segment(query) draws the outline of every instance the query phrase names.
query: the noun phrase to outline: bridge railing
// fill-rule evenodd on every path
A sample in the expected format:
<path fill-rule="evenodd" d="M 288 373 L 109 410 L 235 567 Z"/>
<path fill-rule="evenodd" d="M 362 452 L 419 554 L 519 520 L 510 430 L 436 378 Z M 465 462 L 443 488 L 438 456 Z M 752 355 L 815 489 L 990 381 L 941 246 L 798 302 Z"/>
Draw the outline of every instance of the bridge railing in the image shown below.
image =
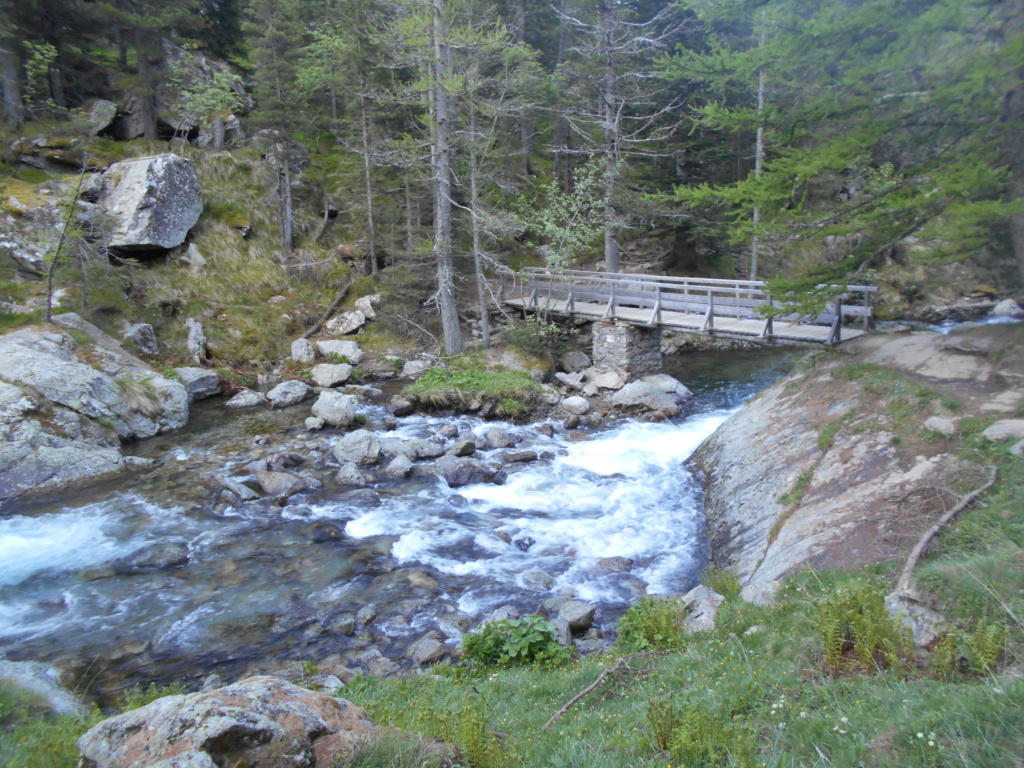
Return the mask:
<path fill-rule="evenodd" d="M 648 323 L 654 326 L 662 322 L 662 313 L 666 311 L 703 316 L 702 331 L 714 331 L 715 316 L 762 320 L 763 324 L 760 336 L 771 336 L 777 320 L 793 324 L 830 325 L 829 343 L 841 340 L 842 321 L 849 317 L 862 317 L 866 330 L 870 325 L 872 316 L 871 295 L 878 288 L 871 286 L 845 285 L 839 293 L 824 299 L 820 313 L 807 315 L 792 313 L 780 318 L 771 312 L 762 313 L 764 307 L 781 306 L 779 299 L 766 291 L 766 283 L 759 281 L 644 275 L 568 270 L 558 273 L 539 268 L 526 268 L 508 284 L 502 283 L 500 293 L 507 297 L 517 296 L 525 300 L 524 306 L 538 308 L 553 301 L 565 302 L 565 311 L 575 312 L 577 303 L 605 305 L 604 317 L 614 318 L 618 309 L 650 310 Z"/>

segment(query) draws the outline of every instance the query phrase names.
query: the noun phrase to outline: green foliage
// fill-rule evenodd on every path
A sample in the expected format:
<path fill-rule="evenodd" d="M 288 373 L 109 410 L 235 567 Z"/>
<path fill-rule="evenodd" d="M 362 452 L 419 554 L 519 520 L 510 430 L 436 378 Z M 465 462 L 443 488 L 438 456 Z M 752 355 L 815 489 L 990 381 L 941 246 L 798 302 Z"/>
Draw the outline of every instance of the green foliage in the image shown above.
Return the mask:
<path fill-rule="evenodd" d="M 151 682 L 148 686 L 135 685 L 125 690 L 121 695 L 119 701 L 119 708 L 124 712 L 140 708 L 162 697 L 180 695 L 184 693 L 184 687 L 180 684 L 173 684 L 166 686 L 159 686 Z"/>
<path fill-rule="evenodd" d="M 806 490 L 808 488 L 813 477 L 813 470 L 804 470 L 798 477 L 792 489 L 779 497 L 778 502 L 783 505 L 787 506 L 794 507 L 799 505 Z"/>
<path fill-rule="evenodd" d="M 327 352 L 326 357 L 328 362 L 335 365 L 342 364 L 350 364 L 350 360 L 347 355 L 339 354 L 335 352 Z"/>
<path fill-rule="evenodd" d="M 562 354 L 567 350 L 567 340 L 579 333 L 575 327 L 565 328 L 544 318 L 540 313 L 534 313 L 524 320 L 515 322 L 506 327 L 502 335 L 509 345 L 531 355 L 542 356 L 549 353 Z"/>
<path fill-rule="evenodd" d="M 449 368 L 433 367 L 417 380 L 403 389 L 403 393 L 416 396 L 420 401 L 432 407 L 466 407 L 475 398 L 487 398 L 501 402 L 507 401 L 515 412 L 520 412 L 513 404 L 531 400 L 539 388 L 526 371 L 510 369 L 499 366 L 489 369 L 483 359 L 476 355 L 468 354 L 451 361 Z"/>
<path fill-rule="evenodd" d="M 0 333 L 4 333 L 11 330 L 27 325 L 38 322 L 42 319 L 44 313 L 40 311 L 29 313 L 14 313 L 0 312 Z"/>
<path fill-rule="evenodd" d="M 704 570 L 701 575 L 701 583 L 720 594 L 728 600 L 732 600 L 739 597 L 741 589 L 740 581 L 737 575 L 733 572 L 725 569 L 709 567 Z"/>
<path fill-rule="evenodd" d="M 756 754 L 756 736 L 750 727 L 740 722 L 736 722 L 717 713 L 710 712 L 698 705 L 689 706 L 680 716 L 678 723 L 669 741 L 669 749 L 673 757 L 679 764 L 692 768 L 753 768 Z"/>
<path fill-rule="evenodd" d="M 49 76 L 51 68 L 58 58 L 58 51 L 50 42 L 42 42 L 24 41 L 22 45 L 26 48 L 25 71 L 25 97 L 33 112 L 55 111 L 57 106 L 52 97 Z"/>
<path fill-rule="evenodd" d="M 687 614 L 685 604 L 678 598 L 641 597 L 628 608 L 627 612 L 618 620 L 617 627 L 619 634 L 615 644 L 624 651 L 629 652 L 672 649 L 683 647 L 684 641 L 682 623 Z"/>
<path fill-rule="evenodd" d="M 464 654 L 467 659 L 484 667 L 532 664 L 542 666 L 556 666 L 568 660 L 569 656 L 568 650 L 559 644 L 556 637 L 554 624 L 538 615 L 527 615 L 517 619 L 510 619 L 486 623 L 480 631 L 463 635 Z"/>
<path fill-rule="evenodd" d="M 353 768 L 445 768 L 449 763 L 437 751 L 415 738 L 411 738 L 381 730 L 368 739 L 360 739 L 354 744 L 352 753 L 346 757 L 344 765 Z"/>
<path fill-rule="evenodd" d="M 822 428 L 818 438 L 818 446 L 820 450 L 827 451 L 833 443 L 836 435 L 848 419 L 848 415 L 834 419 Z"/>
<path fill-rule="evenodd" d="M 817 603 L 816 627 L 823 646 L 826 668 L 832 672 L 839 672 L 847 666 L 847 654 L 851 653 L 870 669 L 881 668 L 902 671 L 910 654 L 911 642 L 902 627 L 888 612 L 885 606 L 886 587 L 877 581 L 859 580 L 836 587 Z"/>

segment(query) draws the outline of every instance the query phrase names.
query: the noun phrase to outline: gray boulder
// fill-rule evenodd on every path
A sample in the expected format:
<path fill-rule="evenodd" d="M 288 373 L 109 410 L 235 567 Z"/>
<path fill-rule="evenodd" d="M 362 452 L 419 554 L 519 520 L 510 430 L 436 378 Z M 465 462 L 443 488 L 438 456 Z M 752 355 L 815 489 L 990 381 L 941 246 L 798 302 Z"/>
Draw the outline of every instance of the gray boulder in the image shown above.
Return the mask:
<path fill-rule="evenodd" d="M 1012 299 L 1006 299 L 999 302 L 992 310 L 993 315 L 999 317 L 1009 317 L 1017 319 L 1024 319 L 1024 311 L 1016 301 Z"/>
<path fill-rule="evenodd" d="M 284 765 L 281 755 L 303 755 L 302 765 L 317 768 L 332 766 L 358 742 L 373 735 L 375 727 L 362 708 L 324 693 L 305 689 L 276 677 L 254 677 L 215 690 L 160 698 L 140 708 L 106 720 L 89 730 L 78 742 L 81 768 L 124 768 L 204 766 L 238 764 L 267 767 Z"/>
<path fill-rule="evenodd" d="M 369 482 L 368 478 L 359 468 L 354 462 L 346 462 L 340 466 L 336 474 L 335 478 L 338 483 L 342 485 L 358 487 L 366 486 Z"/>
<path fill-rule="evenodd" d="M 159 347 L 153 327 L 147 323 L 138 323 L 136 324 L 127 324 L 124 329 L 124 339 L 130 342 L 136 346 L 141 353 L 149 355 L 155 355 L 159 354 Z"/>
<path fill-rule="evenodd" d="M 277 408 L 286 407 L 300 403 L 312 394 L 312 390 L 309 385 L 304 382 L 296 380 L 290 380 L 281 383 L 272 389 L 267 393 L 267 398 L 273 408 Z"/>
<path fill-rule="evenodd" d="M 222 487 L 236 495 L 242 501 L 250 501 L 259 498 L 259 495 L 253 490 L 239 481 L 226 476 L 219 476 L 218 481 Z"/>
<path fill-rule="evenodd" d="M 573 350 L 563 355 L 559 360 L 559 365 L 562 371 L 566 373 L 571 374 L 581 371 L 591 367 L 592 363 L 591 359 L 583 352 L 579 350 Z"/>
<path fill-rule="evenodd" d="M 610 371 L 597 371 L 590 369 L 587 376 L 590 384 L 599 389 L 604 389 L 619 390 L 626 386 L 627 376 L 624 372 L 616 370 Z M 588 390 L 584 389 L 584 394 L 588 394 Z"/>
<path fill-rule="evenodd" d="M 313 432 L 321 430 L 325 426 L 326 422 L 322 418 L 310 416 L 304 420 L 304 428 L 308 431 Z"/>
<path fill-rule="evenodd" d="M 99 203 L 112 223 L 108 243 L 110 247 L 126 250 L 170 249 L 182 244 L 191 228 L 196 224 L 203 209 L 200 186 L 191 162 L 172 154 L 167 154 L 123 161 L 111 165 L 104 175 L 104 191 Z"/>
<path fill-rule="evenodd" d="M 583 415 L 589 412 L 590 408 L 590 404 L 585 398 L 578 396 L 564 398 L 561 403 L 561 408 L 567 413 L 577 415 Z"/>
<path fill-rule="evenodd" d="M 321 387 L 334 387 L 347 381 L 353 368 L 347 364 L 318 364 L 312 368 L 311 377 L 314 385 Z"/>
<path fill-rule="evenodd" d="M 354 333 L 360 329 L 366 322 L 366 317 L 363 312 L 357 310 L 355 311 L 345 312 L 332 318 L 325 326 L 327 332 L 333 335 L 344 335 Z"/>
<path fill-rule="evenodd" d="M 351 365 L 358 365 L 362 360 L 365 355 L 354 341 L 330 340 L 326 341 L 318 341 L 316 346 L 320 353 L 326 356 L 333 354 L 346 358 Z"/>
<path fill-rule="evenodd" d="M 306 481 L 290 473 L 259 470 L 254 473 L 257 481 L 265 494 L 275 498 L 285 498 L 305 490 L 307 486 Z"/>
<path fill-rule="evenodd" d="M 131 575 L 173 568 L 186 564 L 189 560 L 189 553 L 187 543 L 183 541 L 170 540 L 149 544 L 122 558 L 117 559 L 111 562 L 111 568 L 116 573 L 124 575 Z"/>
<path fill-rule="evenodd" d="M 61 673 L 57 668 L 40 662 L 26 661 L 19 662 L 0 660 L 0 680 L 9 683 L 46 701 L 51 711 L 58 714 L 84 715 L 87 709 L 77 697 L 61 685 Z"/>
<path fill-rule="evenodd" d="M 413 461 L 435 458 L 442 456 L 446 452 L 443 444 L 420 438 L 405 440 L 398 438 L 383 438 L 381 442 L 381 452 L 388 457 L 401 455 Z"/>
<path fill-rule="evenodd" d="M 391 460 L 383 470 L 385 476 L 395 479 L 402 479 L 408 476 L 412 468 L 412 462 L 405 455 L 400 455 Z"/>
<path fill-rule="evenodd" d="M 455 444 L 448 452 L 457 457 L 465 457 L 472 456 L 476 450 L 476 441 L 469 439 L 457 441 Z"/>
<path fill-rule="evenodd" d="M 722 595 L 703 585 L 699 585 L 684 595 L 682 600 L 690 612 L 684 622 L 684 628 L 690 632 L 697 632 L 710 631 L 714 629 L 717 616 L 725 599 Z"/>
<path fill-rule="evenodd" d="M 374 294 L 361 297 L 354 302 L 355 309 L 363 313 L 365 319 L 376 319 L 376 314 L 374 307 L 380 303 L 382 298 L 380 294 Z"/>
<path fill-rule="evenodd" d="M 927 418 L 924 424 L 925 428 L 932 430 L 946 437 L 952 437 L 956 431 L 956 423 L 951 419 L 935 416 Z"/>
<path fill-rule="evenodd" d="M 683 384 L 673 377 L 667 374 L 652 374 L 641 378 L 642 382 L 649 384 L 674 397 L 678 400 L 685 400 L 692 396 L 692 392 Z"/>
<path fill-rule="evenodd" d="M 547 591 L 556 585 L 556 581 L 553 577 L 537 568 L 533 568 L 522 573 L 520 578 L 524 586 L 528 589 L 541 592 Z"/>
<path fill-rule="evenodd" d="M 291 358 L 299 362 L 306 363 L 314 362 L 316 355 L 315 350 L 312 344 L 308 339 L 300 338 L 291 343 Z"/>
<path fill-rule="evenodd" d="M 225 403 L 225 407 L 236 409 L 253 407 L 267 403 L 266 397 L 261 393 L 247 389 L 243 389 Z"/>
<path fill-rule="evenodd" d="M 219 375 L 214 371 L 208 369 L 196 367 L 174 369 L 185 386 L 190 403 L 202 399 L 214 396 L 221 392 L 221 383 Z"/>
<path fill-rule="evenodd" d="M 328 424 L 335 426 L 349 426 L 353 421 L 357 412 L 358 400 L 355 396 L 333 391 L 322 391 L 312 408 L 313 416 L 321 418 Z"/>
<path fill-rule="evenodd" d="M 436 462 L 435 469 L 439 477 L 445 480 L 449 486 L 453 488 L 478 483 L 485 483 L 504 484 L 506 477 L 505 473 L 492 467 L 484 462 L 469 458 L 463 458 L 447 455 Z"/>
<path fill-rule="evenodd" d="M 612 396 L 611 401 L 614 406 L 621 408 L 632 408 L 659 413 L 666 416 L 673 416 L 678 414 L 680 409 L 674 398 L 651 384 L 641 381 L 636 381 L 626 385 Z"/>
<path fill-rule="evenodd" d="M 985 438 L 995 441 L 1009 439 L 1017 439 L 1024 438 L 1024 419 L 1006 419 L 997 421 L 984 430 L 982 434 Z"/>
<path fill-rule="evenodd" d="M 190 360 L 197 365 L 200 365 L 203 361 L 207 359 L 207 345 L 205 335 L 201 323 L 193 318 L 189 318 L 185 322 L 188 334 L 187 336 L 186 347 Z"/>
<path fill-rule="evenodd" d="M 421 375 L 432 367 L 431 362 L 423 360 L 409 360 L 404 363 L 401 373 L 402 378 L 413 378 Z"/>
<path fill-rule="evenodd" d="M 406 655 L 418 664 L 423 665 L 436 663 L 450 654 L 447 645 L 429 636 L 426 636 L 413 643 L 407 650 Z"/>
<path fill-rule="evenodd" d="M 334 446 L 332 450 L 334 455 L 341 464 L 350 462 L 360 466 L 373 466 L 378 463 L 381 452 L 381 440 L 376 434 L 364 429 L 359 429 L 344 435 Z"/>
<path fill-rule="evenodd" d="M 573 633 L 583 633 L 591 627 L 596 611 L 596 606 L 577 600 L 571 600 L 561 605 L 558 611 L 558 618 L 566 622 Z"/>
<path fill-rule="evenodd" d="M 485 446 L 488 450 L 493 449 L 500 449 L 513 447 L 522 441 L 522 438 L 504 429 L 497 427 L 493 427 L 485 432 L 484 438 Z"/>

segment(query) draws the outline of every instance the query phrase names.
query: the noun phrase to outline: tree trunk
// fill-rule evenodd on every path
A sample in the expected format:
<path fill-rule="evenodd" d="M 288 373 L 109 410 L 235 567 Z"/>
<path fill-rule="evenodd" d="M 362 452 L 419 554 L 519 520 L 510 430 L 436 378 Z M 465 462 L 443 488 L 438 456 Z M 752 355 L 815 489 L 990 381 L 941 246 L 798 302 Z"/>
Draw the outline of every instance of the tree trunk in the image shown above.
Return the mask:
<path fill-rule="evenodd" d="M 0 89 L 2 89 L 2 118 L 4 122 L 13 122 L 20 125 L 23 118 L 23 109 L 20 82 L 20 64 L 13 39 L 1 39 L 0 44 Z"/>
<path fill-rule="evenodd" d="M 569 168 L 569 156 L 567 152 L 567 146 L 569 130 L 568 124 L 559 103 L 556 108 L 553 143 L 553 175 L 556 181 L 562 185 L 563 190 L 567 195 L 571 192 L 569 179 L 571 172 Z M 556 68 L 564 63 L 566 47 L 566 25 L 562 17 L 564 13 L 566 0 L 560 0 L 559 7 L 559 24 L 557 42 Z"/>
<path fill-rule="evenodd" d="M 763 170 L 764 148 L 764 135 L 763 116 L 765 108 L 765 73 L 762 67 L 759 71 L 758 102 L 758 126 L 756 134 L 755 159 L 755 178 L 761 179 Z M 759 252 L 759 241 L 760 207 L 755 204 L 753 211 L 753 226 L 749 280 L 756 280 L 758 272 Z M 762 11 L 762 27 L 760 37 L 760 48 L 765 45 L 765 19 Z"/>
<path fill-rule="evenodd" d="M 1015 81 L 1004 99 L 1004 113 L 1003 117 L 1007 132 L 1005 148 L 1010 161 L 1010 169 L 1011 179 L 1008 192 L 1010 200 L 1018 202 L 1024 201 L 1024 66 L 1017 67 Z M 1010 216 L 1010 230 L 1012 246 L 1021 286 L 1024 286 L 1024 212 L 1016 212 Z M 1024 33 L 1024 2 L 1014 0 L 1008 4 L 1007 20 L 1003 31 L 1004 41 L 1014 38 Z"/>
<path fill-rule="evenodd" d="M 143 124 L 143 134 L 146 139 L 154 140 L 158 138 L 154 99 L 154 90 L 150 72 L 150 68 L 142 31 L 140 27 L 135 27 L 134 32 L 134 46 L 136 50 L 140 116 Z"/>
<path fill-rule="evenodd" d="M 617 239 L 617 228 L 614 222 L 614 208 L 612 200 L 618 170 L 619 138 L 619 126 L 618 103 L 615 85 L 614 38 L 615 21 L 613 0 L 604 0 L 601 31 L 601 43 L 604 59 L 604 72 L 602 80 L 602 99 L 605 163 L 605 217 L 604 236 L 605 272 L 615 273 L 619 271 L 619 245 Z"/>
<path fill-rule="evenodd" d="M 287 156 L 285 156 L 282 167 L 279 171 L 279 197 L 281 232 L 281 242 L 285 256 L 289 255 L 293 248 L 293 222 L 292 209 L 293 205 L 290 172 Z"/>
<path fill-rule="evenodd" d="M 363 153 L 365 191 L 367 211 L 368 245 L 369 253 L 370 273 L 375 280 L 379 275 L 376 251 L 376 228 L 374 214 L 372 179 L 372 165 L 370 151 L 369 131 L 366 113 L 365 97 L 360 97 L 360 116 Z"/>
<path fill-rule="evenodd" d="M 477 139 L 475 111 L 471 96 L 468 107 L 469 115 L 470 139 L 469 143 L 470 157 L 470 179 L 471 221 L 472 243 L 475 275 L 477 284 L 481 327 L 481 335 L 484 348 L 490 348 L 490 335 L 487 294 L 487 285 L 483 271 L 480 238 L 478 184 Z"/>
<path fill-rule="evenodd" d="M 528 179 L 532 175 L 531 159 L 533 136 L 533 130 L 531 118 L 526 112 L 519 119 L 520 135 L 521 172 L 524 179 Z M 526 38 L 526 0 L 518 0 L 517 4 L 516 35 L 518 41 L 525 44 Z"/>
<path fill-rule="evenodd" d="M 434 250 L 437 259 L 438 303 L 447 355 L 460 355 L 464 349 L 458 318 L 454 284 L 453 258 L 451 238 L 452 218 L 451 183 L 451 117 L 447 89 L 450 54 L 444 12 L 444 0 L 432 0 L 433 72 L 432 88 L 433 92 L 433 178 L 435 187 Z"/>
<path fill-rule="evenodd" d="M 413 207 L 411 191 L 411 185 L 408 173 L 404 177 L 405 217 L 405 248 L 408 253 L 413 253 L 415 246 L 415 232 L 413 222 Z"/>

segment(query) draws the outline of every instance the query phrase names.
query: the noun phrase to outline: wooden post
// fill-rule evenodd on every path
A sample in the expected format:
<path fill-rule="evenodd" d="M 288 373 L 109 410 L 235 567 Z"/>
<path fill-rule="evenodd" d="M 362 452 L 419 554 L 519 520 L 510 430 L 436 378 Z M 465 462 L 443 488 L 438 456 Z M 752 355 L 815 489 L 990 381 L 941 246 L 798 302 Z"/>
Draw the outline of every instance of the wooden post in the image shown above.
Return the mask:
<path fill-rule="evenodd" d="M 836 297 L 833 307 L 835 317 L 833 321 L 827 344 L 841 343 L 842 309 L 842 297 Z"/>
<path fill-rule="evenodd" d="M 650 321 L 650 324 L 661 324 L 661 288 L 659 283 L 656 287 L 656 297 Z"/>
<path fill-rule="evenodd" d="M 610 318 L 614 319 L 615 315 L 615 282 L 610 282 L 610 294 L 609 299 L 604 316 L 606 318 Z"/>
<path fill-rule="evenodd" d="M 704 324 L 702 330 L 712 333 L 714 329 L 714 312 L 713 289 L 709 288 L 708 291 L 708 308 L 705 317 Z"/>
<path fill-rule="evenodd" d="M 575 312 L 574 293 L 574 280 L 570 278 L 568 299 L 567 306 L 567 311 L 571 314 Z"/>
<path fill-rule="evenodd" d="M 873 322 L 873 318 L 871 314 L 872 304 L 871 295 L 871 291 L 864 291 L 864 303 L 869 313 L 863 317 L 863 330 L 866 332 L 872 329 Z"/>
<path fill-rule="evenodd" d="M 773 316 L 770 312 L 766 319 L 761 335 L 762 338 L 773 336 Z M 773 306 L 773 300 L 770 294 L 768 296 L 768 303 L 770 310 Z"/>

